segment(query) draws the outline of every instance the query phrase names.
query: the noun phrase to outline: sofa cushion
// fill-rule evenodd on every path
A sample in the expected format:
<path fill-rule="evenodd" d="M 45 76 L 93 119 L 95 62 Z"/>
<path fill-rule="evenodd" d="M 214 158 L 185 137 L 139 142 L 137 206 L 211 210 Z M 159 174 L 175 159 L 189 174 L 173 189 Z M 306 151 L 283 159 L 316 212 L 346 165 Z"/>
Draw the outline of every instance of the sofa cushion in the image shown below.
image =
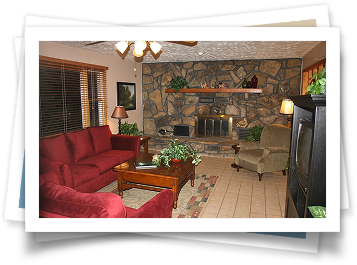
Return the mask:
<path fill-rule="evenodd" d="M 103 152 L 102 154 L 98 154 L 90 157 L 88 157 L 75 164 L 77 165 L 94 166 L 98 168 L 99 168 L 99 173 L 102 173 L 108 170 L 121 163 L 120 160 L 121 162 L 120 156 L 109 155 L 105 155 Z"/>
<path fill-rule="evenodd" d="M 72 162 L 70 154 L 68 148 L 65 136 L 63 134 L 58 136 L 50 138 L 40 139 L 39 142 L 39 155 L 40 157 L 44 157 L 54 161 L 58 161 L 69 164 Z"/>
<path fill-rule="evenodd" d="M 78 161 L 90 156 L 94 155 L 94 152 L 90 138 L 90 137 L 87 130 L 82 130 L 77 132 L 65 133 L 65 135 L 67 140 L 70 153 L 72 157 L 72 164 L 77 163 Z"/>
<path fill-rule="evenodd" d="M 110 137 L 111 137 L 111 133 L 110 129 L 108 125 L 103 125 L 105 126 L 91 127 L 87 128 L 89 134 L 91 139 L 95 154 L 101 153 L 108 150 L 111 150 L 112 148 Z"/>
<path fill-rule="evenodd" d="M 135 152 L 133 151 L 119 150 L 110 150 L 84 159 L 76 163 L 76 165 L 80 165 L 95 166 L 99 168 L 99 172 L 102 173 L 108 170 L 110 170 L 117 165 L 118 165 L 130 159 L 135 157 Z"/>
<path fill-rule="evenodd" d="M 111 150 L 104 152 L 100 155 L 103 155 L 117 157 L 119 162 L 117 163 L 120 164 L 126 161 L 135 157 L 136 157 L 135 151 L 123 150 Z"/>
<path fill-rule="evenodd" d="M 72 173 L 73 179 L 73 185 L 74 189 L 75 187 L 80 185 L 95 178 L 99 177 L 99 168 L 94 166 L 82 165 L 71 165 L 69 166 L 70 168 Z"/>
<path fill-rule="evenodd" d="M 52 183 L 47 181 L 41 184 L 39 191 L 40 195 L 39 202 L 40 216 L 45 217 L 58 217 L 81 218 L 126 218 L 126 210 L 121 199 L 118 195 L 111 193 L 84 193 L 76 191 L 70 188 Z"/>

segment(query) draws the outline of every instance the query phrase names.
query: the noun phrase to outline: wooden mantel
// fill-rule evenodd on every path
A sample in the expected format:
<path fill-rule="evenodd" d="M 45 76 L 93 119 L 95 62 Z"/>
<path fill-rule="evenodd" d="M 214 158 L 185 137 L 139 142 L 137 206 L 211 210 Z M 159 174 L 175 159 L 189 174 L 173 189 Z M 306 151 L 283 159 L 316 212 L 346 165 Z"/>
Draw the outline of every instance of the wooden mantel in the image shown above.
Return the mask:
<path fill-rule="evenodd" d="M 236 88 L 232 89 L 228 88 L 218 89 L 213 89 L 191 88 L 189 89 L 180 89 L 175 93 L 262 93 L 262 89 L 258 88 Z M 165 89 L 165 92 L 168 93 L 173 93 L 175 92 L 174 89 Z"/>

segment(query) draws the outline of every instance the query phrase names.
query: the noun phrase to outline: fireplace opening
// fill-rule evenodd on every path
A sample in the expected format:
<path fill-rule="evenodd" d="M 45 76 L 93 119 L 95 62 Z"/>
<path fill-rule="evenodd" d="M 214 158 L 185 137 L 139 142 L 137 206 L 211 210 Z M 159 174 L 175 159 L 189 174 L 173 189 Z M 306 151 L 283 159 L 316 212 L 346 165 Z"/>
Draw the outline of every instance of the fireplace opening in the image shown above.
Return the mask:
<path fill-rule="evenodd" d="M 195 133 L 196 137 L 202 137 L 206 136 L 215 137 L 222 137 L 231 138 L 232 136 L 232 128 L 233 116 L 229 115 L 196 115 L 195 118 Z"/>

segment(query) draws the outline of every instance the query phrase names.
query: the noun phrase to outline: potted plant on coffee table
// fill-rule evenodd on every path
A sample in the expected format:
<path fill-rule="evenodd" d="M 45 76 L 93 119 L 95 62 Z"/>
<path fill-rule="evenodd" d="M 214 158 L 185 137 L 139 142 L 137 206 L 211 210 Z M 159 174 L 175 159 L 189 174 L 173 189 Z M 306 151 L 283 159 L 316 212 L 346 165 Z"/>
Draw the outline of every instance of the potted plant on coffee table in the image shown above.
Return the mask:
<path fill-rule="evenodd" d="M 160 153 L 154 157 L 152 161 L 157 165 L 160 166 L 161 163 L 167 167 L 170 168 L 170 162 L 180 162 L 181 160 L 186 161 L 190 156 L 193 160 L 192 161 L 193 164 L 198 165 L 201 161 L 200 154 L 196 153 L 198 152 L 187 145 L 187 144 L 183 143 L 179 143 L 178 139 L 173 139 L 167 147 L 163 149 Z"/>

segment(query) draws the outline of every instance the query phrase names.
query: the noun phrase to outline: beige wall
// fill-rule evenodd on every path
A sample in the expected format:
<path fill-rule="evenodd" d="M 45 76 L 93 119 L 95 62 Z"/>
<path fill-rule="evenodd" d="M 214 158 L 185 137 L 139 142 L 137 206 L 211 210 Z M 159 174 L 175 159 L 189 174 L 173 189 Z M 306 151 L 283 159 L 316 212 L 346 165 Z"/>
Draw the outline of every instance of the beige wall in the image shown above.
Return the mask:
<path fill-rule="evenodd" d="M 302 69 L 305 69 L 310 66 L 325 58 L 326 58 L 326 43 L 327 42 L 323 41 L 303 57 L 303 64 Z"/>
<path fill-rule="evenodd" d="M 136 110 L 127 111 L 129 118 L 122 120 L 122 122 L 137 123 L 140 130 L 143 128 L 142 103 L 141 66 L 140 62 L 136 64 L 137 72 L 135 77 L 134 69 L 135 63 L 129 60 L 124 60 L 119 57 L 117 58 L 113 56 L 105 55 L 88 51 L 53 42 L 39 42 L 39 54 L 45 56 L 53 57 L 61 59 L 69 60 L 98 65 L 106 66 L 110 69 L 107 72 L 108 118 L 108 122 L 112 132 L 117 134 L 118 130 L 118 120 L 110 117 L 117 103 L 117 82 L 125 82 L 136 83 Z"/>

